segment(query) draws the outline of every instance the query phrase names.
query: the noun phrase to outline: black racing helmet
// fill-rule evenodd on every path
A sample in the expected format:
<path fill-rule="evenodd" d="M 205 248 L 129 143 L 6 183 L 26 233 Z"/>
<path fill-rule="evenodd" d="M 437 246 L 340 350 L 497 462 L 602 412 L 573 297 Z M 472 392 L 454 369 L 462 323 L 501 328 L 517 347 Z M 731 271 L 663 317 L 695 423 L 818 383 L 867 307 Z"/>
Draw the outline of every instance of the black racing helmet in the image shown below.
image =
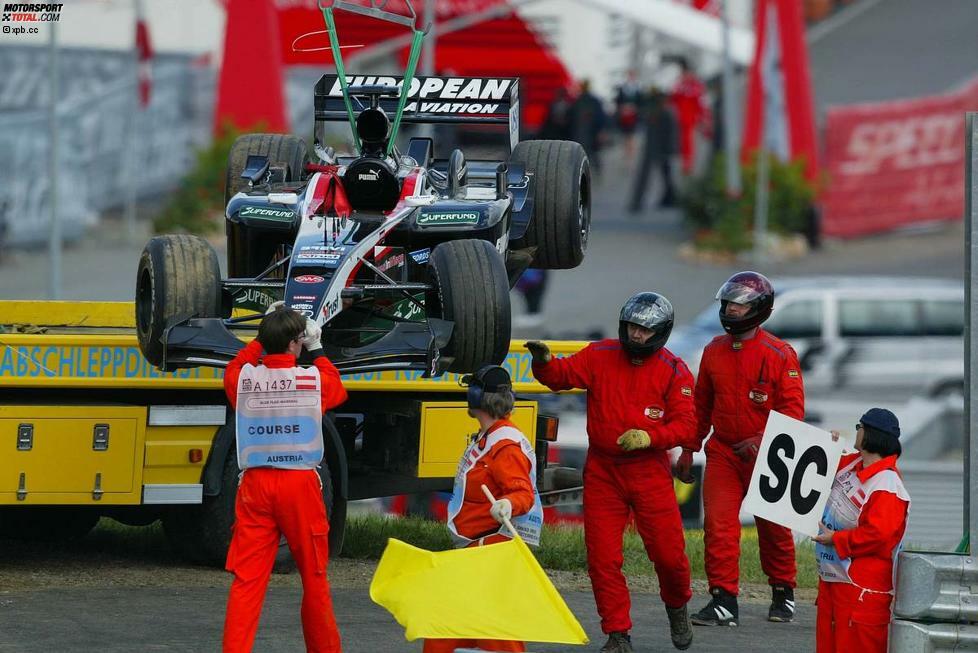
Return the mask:
<path fill-rule="evenodd" d="M 720 301 L 719 315 L 722 326 L 730 334 L 741 334 L 759 326 L 769 318 L 773 309 L 775 293 L 772 283 L 762 274 L 751 271 L 744 271 L 733 275 L 723 284 L 717 293 L 716 299 Z M 749 311 L 741 318 L 726 315 L 727 302 L 749 305 Z"/>
<path fill-rule="evenodd" d="M 634 357 L 645 358 L 660 350 L 666 343 L 671 333 L 674 323 L 674 310 L 668 299 L 656 292 L 641 292 L 629 298 L 621 309 L 619 327 L 619 340 L 628 354 Z M 629 323 L 644 327 L 655 332 L 645 344 L 639 345 L 630 341 L 628 336 L 627 327 Z"/>

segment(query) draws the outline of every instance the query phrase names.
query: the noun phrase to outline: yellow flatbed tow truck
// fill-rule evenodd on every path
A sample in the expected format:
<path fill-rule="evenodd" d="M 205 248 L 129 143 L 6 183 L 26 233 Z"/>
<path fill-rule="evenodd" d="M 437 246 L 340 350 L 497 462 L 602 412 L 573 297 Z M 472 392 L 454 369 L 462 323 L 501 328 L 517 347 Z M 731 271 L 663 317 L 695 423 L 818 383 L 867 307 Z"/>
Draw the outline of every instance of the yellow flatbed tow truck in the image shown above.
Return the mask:
<path fill-rule="evenodd" d="M 223 391 L 223 369 L 201 367 L 162 372 L 148 363 L 139 350 L 134 328 L 134 304 L 125 302 L 0 301 L 0 535 L 56 539 L 84 536 L 104 515 L 135 526 L 161 520 L 169 541 L 187 560 L 221 566 L 229 542 L 238 472 L 234 449 L 234 420 Z M 324 420 L 325 460 L 321 471 L 331 523 L 331 552 L 341 550 L 347 502 L 352 500 L 450 489 L 460 453 L 477 425 L 467 416 L 463 390 L 455 373 L 427 379 L 414 371 L 384 371 L 344 376 L 350 399 Z M 547 467 L 547 445 L 557 437 L 557 418 L 540 414 L 532 395 L 550 392 L 533 380 L 528 352 L 515 340 L 504 364 L 510 371 L 518 398 L 513 420 L 537 447 L 539 488 L 547 505 L 580 497 L 580 474 L 564 468 Z M 557 355 L 578 351 L 586 342 L 549 343 Z"/>

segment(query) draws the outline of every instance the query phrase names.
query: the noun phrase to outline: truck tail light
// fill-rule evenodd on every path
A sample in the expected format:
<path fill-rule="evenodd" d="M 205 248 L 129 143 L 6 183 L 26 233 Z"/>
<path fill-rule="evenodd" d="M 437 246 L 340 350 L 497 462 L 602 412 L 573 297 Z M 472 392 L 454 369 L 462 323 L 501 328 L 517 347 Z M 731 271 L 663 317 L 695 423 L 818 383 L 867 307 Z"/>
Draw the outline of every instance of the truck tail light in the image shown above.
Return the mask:
<path fill-rule="evenodd" d="M 537 417 L 536 437 L 551 442 L 557 441 L 559 418 L 555 416 L 542 414 Z"/>
<path fill-rule="evenodd" d="M 203 453 L 202 449 L 196 448 L 190 449 L 188 454 L 189 462 L 194 463 L 200 463 L 203 459 Z"/>

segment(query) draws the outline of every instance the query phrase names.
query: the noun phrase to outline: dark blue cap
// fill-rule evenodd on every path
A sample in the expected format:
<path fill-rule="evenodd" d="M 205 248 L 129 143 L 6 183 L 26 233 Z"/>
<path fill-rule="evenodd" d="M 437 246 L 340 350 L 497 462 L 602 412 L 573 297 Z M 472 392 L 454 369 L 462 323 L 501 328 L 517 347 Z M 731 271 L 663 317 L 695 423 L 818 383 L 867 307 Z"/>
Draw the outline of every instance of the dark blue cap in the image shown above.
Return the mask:
<path fill-rule="evenodd" d="M 861 417 L 860 422 L 863 426 L 870 427 L 899 439 L 900 433 L 900 426 L 897 418 L 891 411 L 881 408 L 872 408 Z"/>

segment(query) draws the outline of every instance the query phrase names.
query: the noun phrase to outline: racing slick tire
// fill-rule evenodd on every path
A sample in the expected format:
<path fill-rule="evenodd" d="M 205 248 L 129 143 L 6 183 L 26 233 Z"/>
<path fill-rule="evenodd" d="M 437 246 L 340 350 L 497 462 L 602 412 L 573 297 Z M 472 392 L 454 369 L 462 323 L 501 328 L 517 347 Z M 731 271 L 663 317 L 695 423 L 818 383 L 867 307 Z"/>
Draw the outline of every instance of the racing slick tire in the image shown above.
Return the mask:
<path fill-rule="evenodd" d="M 179 315 L 189 315 L 202 318 L 221 316 L 221 275 L 217 255 L 209 243 L 196 236 L 182 234 L 153 237 L 145 246 L 138 265 L 135 304 L 137 338 L 142 353 L 151 364 L 158 367 L 162 364 L 164 356 L 163 335 L 170 319 Z"/>
<path fill-rule="evenodd" d="M 224 461 L 220 492 L 215 496 L 205 496 L 201 505 L 185 506 L 172 506 L 163 514 L 162 522 L 165 535 L 172 548 L 183 558 L 197 564 L 216 567 L 224 567 L 232 536 L 232 529 L 235 519 L 235 504 L 240 472 L 233 449 Z M 327 519 L 332 523 L 334 496 L 331 476 L 325 462 L 318 469 L 322 483 L 323 498 L 327 512 Z M 286 541 L 282 536 L 273 569 L 276 573 L 289 573 L 296 568 Z M 338 553 L 331 550 L 331 555 Z"/>
<path fill-rule="evenodd" d="M 287 182 L 298 181 L 302 178 L 308 158 L 308 150 L 304 140 L 293 135 L 281 134 L 248 134 L 239 137 L 234 143 L 229 153 L 226 171 L 225 207 L 234 195 L 248 186 L 248 181 L 241 178 L 249 155 L 267 156 L 270 167 L 287 167 L 285 178 Z M 265 232 L 248 239 L 247 233 L 235 238 L 231 232 L 232 225 L 228 224 L 227 256 L 228 260 L 228 276 L 232 278 L 255 277 L 267 268 L 280 245 L 285 242 Z"/>
<path fill-rule="evenodd" d="M 591 219 L 591 176 L 588 158 L 583 147 L 577 142 L 553 140 L 521 141 L 513 151 L 510 160 L 524 165 L 527 172 L 532 174 L 534 213 L 523 236 L 512 243 L 514 249 L 536 248 L 532 267 L 540 269 L 573 269 L 582 262 L 586 249 Z"/>
<path fill-rule="evenodd" d="M 502 258 L 492 244 L 485 240 L 465 239 L 441 243 L 431 253 L 428 270 L 433 287 L 426 298 L 427 315 L 455 322 L 449 343 L 440 352 L 442 356 L 453 359 L 447 371 L 458 373 L 473 372 L 484 364 L 500 364 L 508 354 L 511 335 L 511 315 L 508 278 Z"/>

